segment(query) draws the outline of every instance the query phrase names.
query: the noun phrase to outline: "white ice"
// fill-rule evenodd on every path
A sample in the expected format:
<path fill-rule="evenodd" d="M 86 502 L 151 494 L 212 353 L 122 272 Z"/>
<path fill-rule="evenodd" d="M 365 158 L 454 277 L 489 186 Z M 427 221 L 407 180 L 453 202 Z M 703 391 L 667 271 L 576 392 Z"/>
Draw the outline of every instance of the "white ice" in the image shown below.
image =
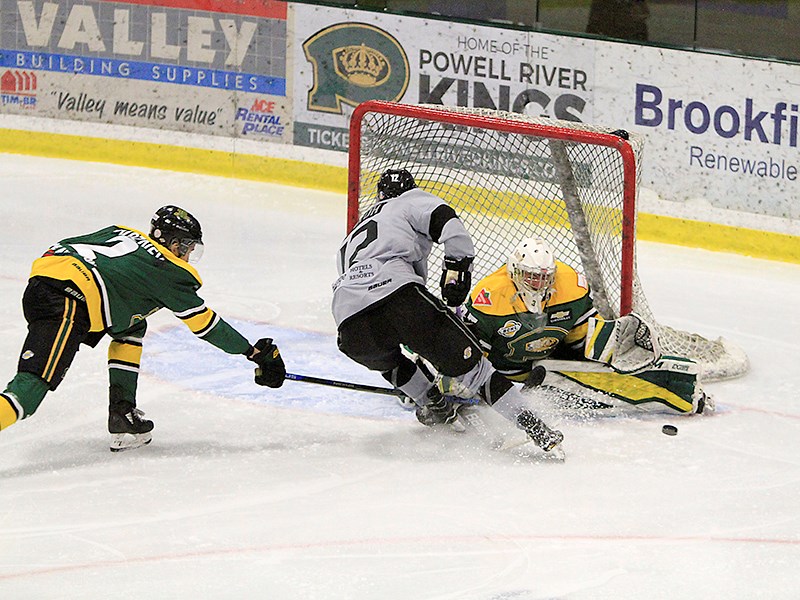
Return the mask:
<path fill-rule="evenodd" d="M 256 387 L 249 364 L 197 340 L 166 310 L 149 318 L 138 404 L 156 424 L 151 446 L 113 455 L 107 448 L 105 346 L 81 350 L 60 389 L 47 397 L 35 415 L 0 433 L 0 599 L 186 598 L 527 600 L 532 599 L 794 599 L 800 597 L 800 321 L 800 266 L 651 243 L 639 243 L 639 267 L 644 289 L 660 322 L 732 340 L 747 350 L 753 367 L 745 378 L 706 386 L 719 405 L 716 416 L 561 420 L 568 460 L 562 464 L 534 462 L 487 449 L 453 433 L 431 434 L 390 398 L 290 381 L 279 390 Z M 345 229 L 345 202 L 339 195 L 250 182 L 106 165 L 0 155 L 0 334 L 5 382 L 13 376 L 25 329 L 20 300 L 32 260 L 56 240 L 116 223 L 145 229 L 154 209 L 169 202 L 186 207 L 203 222 L 206 248 L 200 269 L 206 303 L 252 337 L 274 336 L 291 372 L 382 385 L 386 382 L 338 354 L 329 306 L 335 254 Z M 665 421 L 680 427 L 675 438 L 660 433 Z"/>

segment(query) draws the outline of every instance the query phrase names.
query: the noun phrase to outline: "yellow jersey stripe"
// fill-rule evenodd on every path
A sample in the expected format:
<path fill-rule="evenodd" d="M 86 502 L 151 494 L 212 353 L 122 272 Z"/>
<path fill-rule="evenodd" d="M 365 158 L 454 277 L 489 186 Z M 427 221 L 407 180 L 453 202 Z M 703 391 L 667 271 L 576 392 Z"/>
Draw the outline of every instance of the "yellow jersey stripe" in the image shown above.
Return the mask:
<path fill-rule="evenodd" d="M 115 361 L 140 366 L 143 348 L 141 344 L 132 344 L 123 342 L 116 340 L 112 340 L 109 345 L 108 352 L 108 362 Z"/>
<path fill-rule="evenodd" d="M 202 335 L 207 328 L 211 325 L 216 315 L 211 309 L 206 308 L 201 312 L 188 317 L 182 318 L 183 321 L 195 335 Z"/>
<path fill-rule="evenodd" d="M 584 322 L 574 328 L 568 332 L 564 339 L 564 343 L 569 344 L 573 344 L 585 338 L 587 334 L 588 330 L 588 323 Z"/>
<path fill-rule="evenodd" d="M 42 378 L 48 383 L 51 381 L 53 373 L 62 355 L 68 339 L 73 327 L 74 321 L 73 321 L 77 304 L 77 301 L 68 297 L 64 297 L 65 305 L 63 318 L 55 339 L 43 373 Z"/>

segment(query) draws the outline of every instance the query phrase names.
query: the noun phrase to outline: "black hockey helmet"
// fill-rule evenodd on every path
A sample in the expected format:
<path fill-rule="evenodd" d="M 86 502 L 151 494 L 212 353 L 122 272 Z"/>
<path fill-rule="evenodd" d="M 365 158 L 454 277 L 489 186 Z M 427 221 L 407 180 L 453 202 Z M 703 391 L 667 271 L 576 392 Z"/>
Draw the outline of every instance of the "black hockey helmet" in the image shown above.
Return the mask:
<path fill-rule="evenodd" d="M 193 261 L 199 260 L 202 254 L 203 247 L 201 226 L 198 220 L 185 210 L 173 205 L 168 205 L 158 209 L 151 219 L 150 236 L 156 241 L 168 248 L 176 241 L 179 243 L 178 256 L 182 258 L 191 252 Z"/>
<path fill-rule="evenodd" d="M 379 200 L 384 200 L 396 197 L 407 191 L 417 187 L 414 178 L 408 170 L 404 169 L 389 169 L 384 171 L 377 183 L 378 196 Z"/>

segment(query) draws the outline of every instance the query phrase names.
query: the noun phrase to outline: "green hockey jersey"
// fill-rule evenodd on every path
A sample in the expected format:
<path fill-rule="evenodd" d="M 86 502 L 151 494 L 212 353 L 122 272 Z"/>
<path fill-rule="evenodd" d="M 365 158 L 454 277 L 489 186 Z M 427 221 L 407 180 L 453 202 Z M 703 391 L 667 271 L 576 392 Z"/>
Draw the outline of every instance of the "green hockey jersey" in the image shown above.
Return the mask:
<path fill-rule="evenodd" d="M 33 263 L 31 277 L 40 276 L 61 282 L 65 292 L 85 302 L 90 316 L 91 332 L 106 332 L 116 339 L 131 330 L 141 331 L 147 317 L 162 308 L 167 308 L 185 323 L 194 334 L 228 353 L 243 354 L 250 348 L 249 342 L 205 304 L 197 293 L 202 284 L 199 274 L 190 264 L 178 258 L 166 248 L 139 231 L 121 226 L 110 226 L 91 234 L 65 239 L 51 246 L 45 254 Z"/>
<path fill-rule="evenodd" d="M 531 362 L 542 359 L 552 354 L 560 344 L 575 348 L 575 352 L 582 356 L 582 344 L 586 334 L 588 318 L 596 314 L 585 278 L 571 267 L 556 260 L 557 267 L 553 292 L 545 305 L 546 321 L 535 319 L 518 296 L 516 287 L 504 266 L 481 280 L 474 286 L 466 305 L 473 322 L 473 329 L 488 348 L 488 357 L 494 366 L 502 371 L 524 370 L 529 369 Z"/>

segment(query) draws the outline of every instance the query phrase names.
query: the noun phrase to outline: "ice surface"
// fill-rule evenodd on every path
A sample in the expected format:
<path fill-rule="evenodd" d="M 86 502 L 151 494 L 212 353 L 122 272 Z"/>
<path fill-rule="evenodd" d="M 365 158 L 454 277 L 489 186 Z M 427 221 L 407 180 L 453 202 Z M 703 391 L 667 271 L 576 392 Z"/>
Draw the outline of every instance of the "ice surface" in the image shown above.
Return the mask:
<path fill-rule="evenodd" d="M 525 600 L 540 599 L 795 599 L 800 588 L 800 375 L 798 355 L 800 266 L 656 244 L 639 244 L 641 283 L 660 322 L 714 337 L 722 335 L 747 349 L 753 368 L 745 378 L 709 385 L 720 411 L 711 417 L 561 420 L 568 457 L 564 464 L 538 463 L 491 451 L 454 434 L 433 435 L 387 397 L 288 381 L 279 391 L 254 386 L 249 364 L 193 338 L 173 316 L 163 310 L 149 319 L 138 403 L 157 424 L 151 446 L 113 455 L 107 449 L 105 346 L 81 350 L 60 389 L 46 398 L 36 415 L 0 433 L 0 597 L 4 599 L 126 598 L 413 599 Z M 292 372 L 378 385 L 386 382 L 338 355 L 329 304 L 335 254 L 345 229 L 345 198 L 331 194 L 242 181 L 0 154 L 3 195 L 0 264 L 0 334 L 7 382 L 13 375 L 25 328 L 19 304 L 31 261 L 56 240 L 116 223 L 145 229 L 153 210 L 166 203 L 182 204 L 202 221 L 207 250 L 199 266 L 206 302 L 252 337 L 274 336 Z M 666 421 L 680 428 L 675 438 L 660 433 Z"/>

